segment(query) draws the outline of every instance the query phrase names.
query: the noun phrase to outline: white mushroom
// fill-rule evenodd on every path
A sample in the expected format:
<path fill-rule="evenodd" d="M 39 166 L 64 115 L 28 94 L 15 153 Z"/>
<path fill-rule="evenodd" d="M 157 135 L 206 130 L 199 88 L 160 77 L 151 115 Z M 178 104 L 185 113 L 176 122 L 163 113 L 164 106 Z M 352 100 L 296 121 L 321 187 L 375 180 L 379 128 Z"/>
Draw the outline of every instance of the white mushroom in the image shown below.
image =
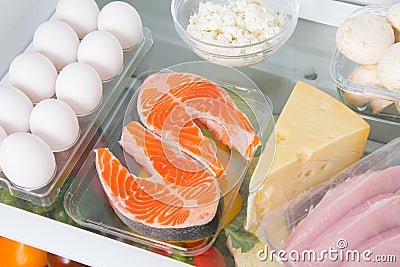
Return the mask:
<path fill-rule="evenodd" d="M 375 87 L 375 86 L 380 84 L 379 81 L 378 76 L 375 70 L 376 69 L 375 65 L 362 65 L 353 71 L 349 78 L 348 77 L 349 82 Z M 371 97 L 367 97 L 362 93 L 355 93 L 345 92 L 345 98 L 348 104 L 356 106 L 363 106 L 367 104 L 371 101 Z"/>
<path fill-rule="evenodd" d="M 386 108 L 390 106 L 395 102 L 392 101 L 378 98 L 374 98 L 369 104 L 371 108 L 373 114 L 377 114 L 379 113 Z"/>
<path fill-rule="evenodd" d="M 373 113 L 376 114 L 380 112 L 387 107 L 394 103 L 388 100 L 382 99 L 376 96 L 369 94 L 358 94 L 346 92 L 345 97 L 347 103 L 357 106 L 363 106 L 369 104 L 371 108 Z M 352 83 L 374 87 L 383 88 L 378 76 L 377 65 L 363 65 L 354 70 L 348 79 Z"/>
<path fill-rule="evenodd" d="M 390 23 L 394 30 L 395 34 L 395 42 L 398 42 L 400 38 L 400 2 L 396 4 L 395 4 L 389 8 L 386 17 L 387 21 Z"/>
<path fill-rule="evenodd" d="M 385 87 L 390 90 L 396 91 L 400 91 L 400 43 L 394 44 L 386 50 L 378 64 L 378 71 L 379 79 L 383 85 Z"/>
<path fill-rule="evenodd" d="M 336 45 L 339 51 L 354 62 L 361 64 L 377 64 L 385 50 L 394 43 L 394 32 L 392 28 L 385 18 L 381 16 L 373 14 L 363 14 L 356 16 L 350 17 L 343 22 L 339 27 L 336 34 Z"/>

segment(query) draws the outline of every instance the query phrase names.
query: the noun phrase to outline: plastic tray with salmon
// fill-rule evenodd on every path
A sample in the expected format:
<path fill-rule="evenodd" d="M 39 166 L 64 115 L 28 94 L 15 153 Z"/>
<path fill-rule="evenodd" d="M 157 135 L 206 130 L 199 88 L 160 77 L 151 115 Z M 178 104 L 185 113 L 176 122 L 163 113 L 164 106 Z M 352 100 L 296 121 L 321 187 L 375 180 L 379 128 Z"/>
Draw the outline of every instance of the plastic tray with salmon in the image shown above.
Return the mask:
<path fill-rule="evenodd" d="M 344 263 L 344 262 L 358 266 L 368 266 L 383 257 L 394 266 L 394 262 L 399 260 L 400 254 L 399 244 L 400 238 L 400 138 L 397 138 L 359 161 L 324 183 L 301 195 L 280 207 L 265 214 L 261 226 L 262 236 L 272 250 L 281 251 L 279 255 L 275 254 L 277 260 L 289 266 L 306 266 L 323 265 L 336 266 Z"/>
<path fill-rule="evenodd" d="M 149 249 L 155 248 L 186 256 L 202 253 L 212 245 L 220 231 L 243 180 L 246 174 L 250 175 L 249 165 L 258 159 L 259 151 L 264 148 L 267 139 L 273 138 L 274 123 L 271 106 L 255 83 L 237 69 L 205 62 L 190 62 L 173 66 L 158 72 L 148 72 L 138 77 L 120 101 L 120 105 L 107 119 L 108 123 L 104 125 L 103 132 L 95 146 L 95 151 L 89 154 L 78 174 L 81 179 L 74 182 L 65 200 L 66 211 L 78 224 L 122 238 Z M 149 105 L 149 97 L 156 102 Z M 273 158 L 274 150 L 268 151 Z M 210 157 L 212 152 L 216 153 L 216 157 Z M 179 129 L 174 136 L 175 126 Z M 168 85 L 167 92 L 162 91 Z"/>
<path fill-rule="evenodd" d="M 147 28 L 143 28 L 143 37 L 139 44 L 133 49 L 124 52 L 123 59 L 123 68 L 117 76 L 109 81 L 103 83 L 103 92 L 101 102 L 95 111 L 87 115 L 78 117 L 80 132 L 79 139 L 69 148 L 59 152 L 54 152 L 56 166 L 56 170 L 49 183 L 38 189 L 30 190 L 14 185 L 5 175 L 0 168 L 0 187 L 7 188 L 13 196 L 27 200 L 39 206 L 47 206 L 53 203 L 57 196 L 63 183 L 71 172 L 88 145 L 90 140 L 93 138 L 106 115 L 112 110 L 118 97 L 129 81 L 132 75 L 139 65 L 145 55 L 151 48 L 153 41 L 151 31 Z M 7 84 L 8 75 L 1 81 Z M 28 46 L 27 50 L 31 49 Z"/>

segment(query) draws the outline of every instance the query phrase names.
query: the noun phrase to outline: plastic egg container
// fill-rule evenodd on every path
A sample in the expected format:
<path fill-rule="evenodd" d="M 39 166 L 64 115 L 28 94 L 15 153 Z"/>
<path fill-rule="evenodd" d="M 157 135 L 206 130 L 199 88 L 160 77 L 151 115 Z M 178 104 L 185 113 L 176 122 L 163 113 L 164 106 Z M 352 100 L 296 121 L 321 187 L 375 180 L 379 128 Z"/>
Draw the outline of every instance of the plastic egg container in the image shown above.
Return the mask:
<path fill-rule="evenodd" d="M 59 167 L 69 161 L 78 149 L 75 145 L 82 136 L 82 130 L 85 136 L 98 115 L 100 106 L 110 99 L 111 91 L 123 81 L 121 76 L 128 75 L 124 69 L 131 69 L 133 59 L 148 51 L 152 42 L 149 30 L 143 29 L 140 16 L 134 7 L 127 3 L 120 1 L 112 1 L 100 10 L 95 0 L 59 0 L 54 16 L 37 27 L 31 45 L 11 62 L 8 74 L 2 81 L 0 88 L 0 187 L 31 193 L 48 185 L 55 177 Z M 53 198 L 43 201 L 36 198 L 25 197 L 22 193 L 22 197 L 42 205 L 50 205 Z M 61 166 L 63 173 L 66 166 Z"/>

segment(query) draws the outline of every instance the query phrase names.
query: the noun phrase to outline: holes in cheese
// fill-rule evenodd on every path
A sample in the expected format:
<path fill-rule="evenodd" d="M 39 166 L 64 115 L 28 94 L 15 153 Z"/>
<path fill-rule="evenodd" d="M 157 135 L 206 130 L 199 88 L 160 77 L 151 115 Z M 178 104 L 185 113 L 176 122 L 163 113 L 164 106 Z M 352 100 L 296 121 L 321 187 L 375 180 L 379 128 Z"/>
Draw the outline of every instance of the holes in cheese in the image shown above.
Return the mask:
<path fill-rule="evenodd" d="M 258 190 L 249 194 L 246 229 L 253 229 L 257 226 L 265 212 L 273 209 L 285 203 L 305 191 L 323 182 L 357 161 L 362 155 L 370 129 L 369 124 L 344 104 L 326 93 L 303 82 L 298 82 L 292 92 L 276 124 L 276 146 L 275 157 L 269 174 L 265 173 L 266 179 Z M 264 160 L 269 160 L 262 153 L 259 164 Z M 261 175 L 256 169 L 254 175 Z"/>

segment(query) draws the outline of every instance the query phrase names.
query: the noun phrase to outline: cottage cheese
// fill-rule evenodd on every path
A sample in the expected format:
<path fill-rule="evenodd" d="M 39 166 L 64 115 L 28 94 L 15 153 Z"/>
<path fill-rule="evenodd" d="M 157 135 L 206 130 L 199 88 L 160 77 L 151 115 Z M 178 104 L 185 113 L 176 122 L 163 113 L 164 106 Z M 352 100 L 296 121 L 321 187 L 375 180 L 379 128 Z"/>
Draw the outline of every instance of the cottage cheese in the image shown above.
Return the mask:
<path fill-rule="evenodd" d="M 198 12 L 192 15 L 189 19 L 189 24 L 187 27 L 187 32 L 196 38 L 212 44 L 224 46 L 245 46 L 261 42 L 275 35 L 281 31 L 285 23 L 283 14 L 275 15 L 275 11 L 267 7 L 259 0 L 240 0 L 224 4 L 219 4 L 211 2 L 200 3 Z M 229 50 L 234 54 L 249 54 L 254 52 L 252 48 L 237 51 Z"/>

